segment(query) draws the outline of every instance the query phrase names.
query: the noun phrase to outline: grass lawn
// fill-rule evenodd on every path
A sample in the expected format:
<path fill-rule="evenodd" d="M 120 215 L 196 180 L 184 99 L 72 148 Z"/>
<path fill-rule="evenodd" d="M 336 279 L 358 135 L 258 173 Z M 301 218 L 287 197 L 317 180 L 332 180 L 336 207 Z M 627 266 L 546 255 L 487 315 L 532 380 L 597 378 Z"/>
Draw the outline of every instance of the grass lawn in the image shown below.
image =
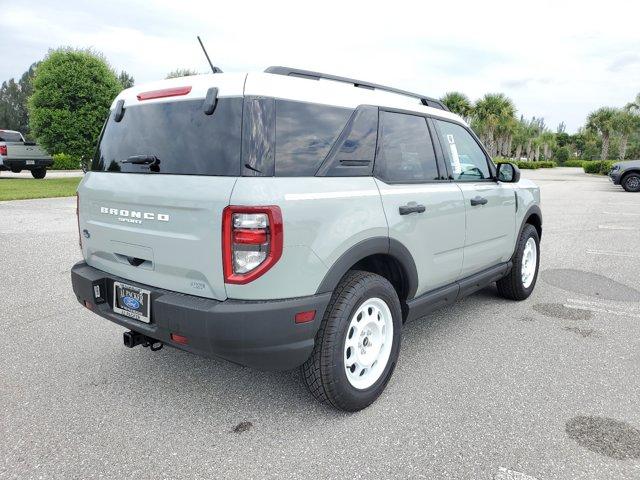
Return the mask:
<path fill-rule="evenodd" d="M 59 197 L 74 196 L 81 177 L 41 179 L 5 178 L 0 177 L 0 201 L 42 198 Z"/>

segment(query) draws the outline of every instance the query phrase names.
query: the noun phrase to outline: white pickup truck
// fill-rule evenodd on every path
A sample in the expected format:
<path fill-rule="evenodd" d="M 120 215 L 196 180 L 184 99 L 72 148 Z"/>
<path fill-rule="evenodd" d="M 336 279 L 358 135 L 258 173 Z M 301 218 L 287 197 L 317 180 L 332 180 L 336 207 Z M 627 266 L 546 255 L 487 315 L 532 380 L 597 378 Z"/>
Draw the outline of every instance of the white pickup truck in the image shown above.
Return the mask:
<path fill-rule="evenodd" d="M 46 168 L 52 165 L 53 161 L 51 156 L 36 144 L 32 142 L 27 142 L 21 133 L 16 131 L 0 129 L 0 171 L 9 170 L 17 174 L 23 170 L 30 170 L 34 178 L 41 179 L 46 176 Z"/>

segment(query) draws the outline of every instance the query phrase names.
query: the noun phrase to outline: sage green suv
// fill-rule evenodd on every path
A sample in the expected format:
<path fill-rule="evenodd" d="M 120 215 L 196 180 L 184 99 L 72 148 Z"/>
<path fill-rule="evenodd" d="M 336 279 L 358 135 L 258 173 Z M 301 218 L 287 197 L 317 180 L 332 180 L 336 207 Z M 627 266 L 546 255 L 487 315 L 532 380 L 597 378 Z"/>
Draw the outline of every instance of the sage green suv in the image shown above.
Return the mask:
<path fill-rule="evenodd" d="M 92 312 L 125 327 L 124 342 L 127 347 L 146 346 L 156 351 L 164 345 L 261 369 L 300 369 L 314 397 L 342 410 L 355 411 L 370 405 L 384 390 L 399 359 L 403 324 L 495 282 L 501 296 L 515 300 L 526 300 L 536 285 L 542 228 L 539 189 L 508 162 L 496 166 L 470 128 L 440 102 L 429 97 L 363 81 L 283 67 L 270 67 L 263 73 L 201 75 L 165 80 L 124 90 L 114 101 L 91 167 L 78 188 L 79 241 L 84 260 L 72 268 L 72 283 L 76 298 Z"/>

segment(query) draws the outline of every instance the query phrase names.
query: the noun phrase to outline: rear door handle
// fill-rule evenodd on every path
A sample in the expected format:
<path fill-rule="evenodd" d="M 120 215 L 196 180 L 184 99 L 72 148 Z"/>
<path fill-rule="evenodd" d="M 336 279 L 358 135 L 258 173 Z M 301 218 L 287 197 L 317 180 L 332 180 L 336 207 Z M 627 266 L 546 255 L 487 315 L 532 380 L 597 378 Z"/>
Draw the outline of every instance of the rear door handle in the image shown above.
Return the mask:
<path fill-rule="evenodd" d="M 403 206 L 399 206 L 399 211 L 400 215 L 407 215 L 413 213 L 422 213 L 426 211 L 426 207 L 424 205 L 416 204 L 412 202 L 408 204 Z"/>
<path fill-rule="evenodd" d="M 471 199 L 470 202 L 471 206 L 484 205 L 488 203 L 488 201 L 486 198 L 478 196 L 475 196 L 477 197 Z"/>

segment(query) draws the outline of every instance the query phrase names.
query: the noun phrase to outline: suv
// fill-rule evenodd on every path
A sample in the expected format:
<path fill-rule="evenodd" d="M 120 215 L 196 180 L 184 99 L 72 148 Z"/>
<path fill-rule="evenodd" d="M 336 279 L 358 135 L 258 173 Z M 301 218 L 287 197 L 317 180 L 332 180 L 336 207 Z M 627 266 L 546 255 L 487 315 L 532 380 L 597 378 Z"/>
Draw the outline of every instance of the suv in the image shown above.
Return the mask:
<path fill-rule="evenodd" d="M 624 161 L 615 163 L 610 171 L 608 175 L 614 185 L 620 185 L 628 192 L 640 192 L 640 160 L 633 160 L 629 161 Z"/>
<path fill-rule="evenodd" d="M 282 67 L 269 67 L 264 73 L 203 75 L 179 78 L 127 89 L 115 98 L 91 167 L 78 188 L 78 225 L 83 261 L 72 268 L 73 289 L 80 303 L 99 315 L 131 330 L 124 333 L 125 345 L 160 348 L 162 344 L 260 369 L 285 370 L 300 366 L 306 383 L 315 398 L 344 410 L 355 411 L 370 405 L 384 389 L 398 360 L 403 324 L 495 282 L 502 297 L 521 301 L 531 295 L 537 276 L 542 219 L 537 186 L 520 178 L 517 167 L 507 162 L 496 166 L 469 127 L 439 101 L 416 94 L 353 79 Z"/>

